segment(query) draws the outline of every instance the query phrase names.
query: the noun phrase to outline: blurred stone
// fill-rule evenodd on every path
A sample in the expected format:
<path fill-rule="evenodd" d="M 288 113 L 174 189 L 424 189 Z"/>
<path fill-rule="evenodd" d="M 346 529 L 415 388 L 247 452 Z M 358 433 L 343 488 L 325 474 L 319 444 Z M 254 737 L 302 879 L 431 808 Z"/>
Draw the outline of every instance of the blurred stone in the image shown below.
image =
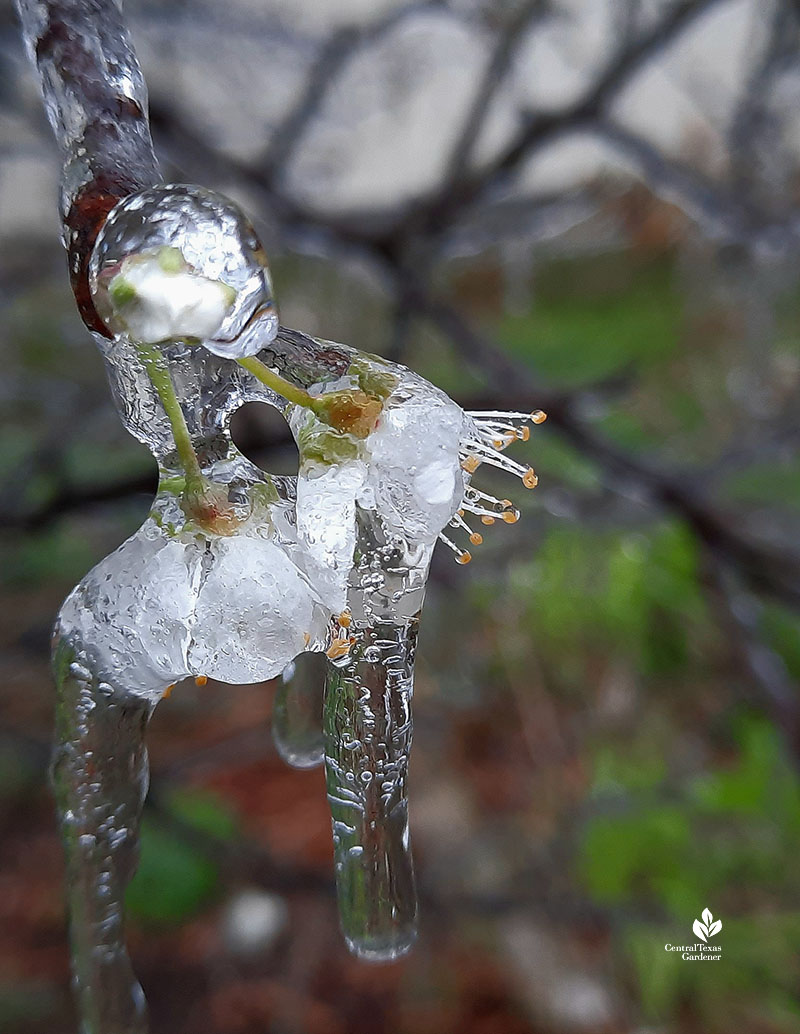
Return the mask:
<path fill-rule="evenodd" d="M 288 924 L 288 908 L 283 898 L 257 889 L 244 889 L 232 898 L 226 907 L 221 923 L 224 942 L 231 953 L 239 955 L 250 955 L 268 951 L 276 942 Z"/>
<path fill-rule="evenodd" d="M 591 1031 L 595 1033 L 616 1028 L 616 1009 L 609 989 L 599 976 L 575 958 L 561 938 L 547 927 L 529 919 L 517 918 L 510 920 L 500 928 L 500 953 L 505 952 L 511 973 L 518 977 L 517 994 L 538 1026 L 562 1034 L 572 1031 Z"/>
<path fill-rule="evenodd" d="M 414 836 L 422 845 L 427 856 L 444 854 L 448 856 L 454 852 L 460 852 L 474 834 L 476 819 L 473 806 L 467 791 L 455 781 L 439 780 L 415 788 L 413 802 Z"/>

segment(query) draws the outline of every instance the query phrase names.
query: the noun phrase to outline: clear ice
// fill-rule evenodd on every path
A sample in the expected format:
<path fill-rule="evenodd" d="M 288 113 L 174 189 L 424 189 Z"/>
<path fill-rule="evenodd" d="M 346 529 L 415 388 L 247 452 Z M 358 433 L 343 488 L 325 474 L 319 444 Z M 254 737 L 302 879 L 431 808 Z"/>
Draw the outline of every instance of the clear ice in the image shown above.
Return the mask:
<path fill-rule="evenodd" d="M 348 947 L 361 958 L 385 962 L 408 952 L 416 936 L 417 903 L 409 837 L 407 785 L 415 647 L 431 555 L 439 538 L 466 564 L 471 553 L 452 539 L 463 534 L 474 547 L 483 537 L 467 520 L 515 522 L 519 516 L 509 500 L 497 500 L 472 486 L 472 475 L 483 462 L 499 466 L 534 487 L 536 474 L 502 454 L 545 414 L 465 412 L 444 393 L 400 364 L 279 326 L 264 249 L 246 218 L 230 201 L 201 187 L 160 183 L 147 127 L 144 84 L 114 0 L 17 0 L 27 38 L 39 65 L 48 113 L 64 152 L 63 211 L 71 273 L 79 308 L 106 360 L 112 391 L 124 426 L 155 455 L 161 473 L 158 492 L 145 524 L 83 579 L 61 607 L 53 637 L 58 709 L 54 778 L 68 871 L 73 971 L 85 1034 L 144 1034 L 145 1005 L 125 950 L 123 897 L 136 863 L 138 826 L 147 784 L 146 723 L 168 688 L 187 675 L 241 685 L 283 675 L 275 706 L 274 737 L 285 760 L 304 768 L 324 761 L 341 924 Z M 281 411 L 298 445 L 298 476 L 276 477 L 251 464 L 230 439 L 233 412 L 248 401 L 263 401 Z M 307 670 L 291 679 L 292 665 L 306 667 L 305 653 L 324 658 L 325 686 L 309 685 Z"/>
<path fill-rule="evenodd" d="M 325 680 L 325 654 L 313 653 L 304 653 L 289 664 L 282 674 L 273 702 L 272 715 L 272 734 L 276 749 L 284 761 L 293 767 L 301 769 L 317 767 L 324 762 L 325 752 L 322 725 L 323 700 Z"/>

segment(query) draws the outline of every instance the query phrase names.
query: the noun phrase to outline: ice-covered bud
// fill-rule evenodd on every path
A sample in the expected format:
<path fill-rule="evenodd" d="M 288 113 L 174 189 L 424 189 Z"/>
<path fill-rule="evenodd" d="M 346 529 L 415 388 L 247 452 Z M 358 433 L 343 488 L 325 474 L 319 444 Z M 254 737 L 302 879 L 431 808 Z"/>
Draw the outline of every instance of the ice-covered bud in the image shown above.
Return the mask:
<path fill-rule="evenodd" d="M 108 323 L 127 332 L 133 341 L 151 344 L 182 338 L 203 340 L 212 337 L 221 325 L 236 299 L 236 290 L 222 282 L 210 280 L 193 272 L 176 248 L 163 247 L 154 251 L 132 256 L 123 260 L 119 272 L 109 280 L 108 297 L 113 309 Z"/>
<path fill-rule="evenodd" d="M 113 335 L 128 334 L 137 341 L 151 343 L 176 338 L 194 338 L 218 356 L 235 359 L 255 355 L 277 335 L 278 319 L 265 252 L 248 220 L 232 202 L 218 194 L 195 186 L 174 184 L 151 188 L 123 199 L 110 213 L 94 246 L 89 269 L 90 290 L 97 311 Z"/>

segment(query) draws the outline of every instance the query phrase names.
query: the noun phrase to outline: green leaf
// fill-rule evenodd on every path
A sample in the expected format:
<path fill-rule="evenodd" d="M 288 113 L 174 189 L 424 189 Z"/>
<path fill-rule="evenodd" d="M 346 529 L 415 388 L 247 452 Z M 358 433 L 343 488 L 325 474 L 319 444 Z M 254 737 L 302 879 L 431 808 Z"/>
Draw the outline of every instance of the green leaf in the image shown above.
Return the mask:
<path fill-rule="evenodd" d="M 219 868 L 186 837 L 181 837 L 179 829 L 167 827 L 158 817 L 145 813 L 141 833 L 141 850 L 139 868 L 127 891 L 126 902 L 131 915 L 147 923 L 178 923 L 200 912 L 215 897 L 219 881 Z M 236 832 L 236 823 L 228 809 L 213 795 L 197 791 L 182 791 L 169 796 L 170 811 L 183 823 L 218 839 L 232 839 Z"/>

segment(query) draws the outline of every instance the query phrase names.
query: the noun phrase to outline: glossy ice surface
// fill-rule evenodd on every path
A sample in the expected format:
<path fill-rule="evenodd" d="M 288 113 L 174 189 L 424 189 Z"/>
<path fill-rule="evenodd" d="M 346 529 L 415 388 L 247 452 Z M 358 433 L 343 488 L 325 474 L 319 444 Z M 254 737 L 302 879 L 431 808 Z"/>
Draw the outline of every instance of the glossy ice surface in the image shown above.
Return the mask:
<path fill-rule="evenodd" d="M 471 555 L 441 533 L 451 524 L 479 543 L 464 514 L 514 522 L 518 515 L 507 500 L 496 500 L 471 487 L 471 476 L 482 461 L 496 464 L 535 484 L 533 472 L 499 455 L 506 446 L 527 435 L 527 414 L 467 414 L 442 392 L 403 366 L 279 326 L 265 253 L 246 217 L 228 199 L 196 186 L 160 184 L 147 124 L 145 86 L 115 0 L 17 0 L 25 33 L 41 75 L 45 104 L 64 155 L 62 211 L 76 301 L 106 360 L 112 391 L 124 425 L 156 457 L 162 477 L 151 514 L 140 529 L 82 580 L 62 606 L 54 635 L 58 706 L 55 782 L 68 868 L 73 967 L 85 1034 L 144 1034 L 145 1006 L 125 951 L 123 900 L 135 863 L 139 819 L 147 783 L 146 724 L 163 693 L 187 674 L 232 683 L 255 682 L 285 673 L 302 653 L 322 654 L 327 671 L 324 693 L 285 681 L 276 705 L 275 739 L 287 761 L 304 767 L 325 760 L 341 924 L 349 949 L 369 961 L 390 961 L 409 950 L 416 936 L 417 904 L 409 838 L 407 784 L 416 635 L 434 543 L 441 537 L 465 564 Z M 298 445 L 298 476 L 277 478 L 251 464 L 230 439 L 230 417 L 248 401 L 263 401 L 281 411 Z"/>

